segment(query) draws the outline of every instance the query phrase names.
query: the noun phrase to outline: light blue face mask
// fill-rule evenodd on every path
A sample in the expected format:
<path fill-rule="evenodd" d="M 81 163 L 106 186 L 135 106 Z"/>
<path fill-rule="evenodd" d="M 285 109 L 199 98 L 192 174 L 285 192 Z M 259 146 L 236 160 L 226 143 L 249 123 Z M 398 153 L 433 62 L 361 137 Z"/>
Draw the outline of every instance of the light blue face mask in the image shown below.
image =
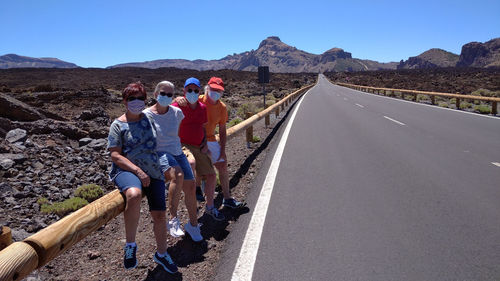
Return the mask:
<path fill-rule="evenodd" d="M 198 100 L 199 94 L 197 94 L 193 92 L 189 93 L 188 91 L 186 94 L 186 99 L 187 99 L 189 103 L 193 104 L 197 102 Z"/>
<path fill-rule="evenodd" d="M 221 95 L 220 93 L 214 91 L 210 91 L 209 93 L 209 97 L 214 101 L 218 101 L 216 100 L 220 99 Z"/>
<path fill-rule="evenodd" d="M 172 99 L 174 98 L 165 96 L 159 95 L 158 94 L 157 100 L 160 105 L 164 107 L 168 106 L 172 101 Z"/>

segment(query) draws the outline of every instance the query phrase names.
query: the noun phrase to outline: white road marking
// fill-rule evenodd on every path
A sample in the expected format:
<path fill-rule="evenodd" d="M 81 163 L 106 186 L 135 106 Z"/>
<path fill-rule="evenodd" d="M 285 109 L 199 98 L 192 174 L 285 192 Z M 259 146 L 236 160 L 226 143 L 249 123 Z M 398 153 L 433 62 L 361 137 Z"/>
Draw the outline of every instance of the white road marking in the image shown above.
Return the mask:
<path fill-rule="evenodd" d="M 425 106 L 438 110 L 443 110 L 454 111 L 452 112 L 467 114 L 472 115 L 478 117 L 483 117 L 493 119 L 500 120 L 499 116 L 494 116 L 486 115 L 470 112 L 448 108 L 441 107 L 439 106 L 422 103 L 405 100 L 378 95 L 373 95 L 373 94 L 360 91 L 345 87 L 340 86 L 336 86 L 340 87 L 353 91 L 353 92 L 371 96 L 377 98 L 389 99 L 395 101 L 404 102 L 413 104 L 418 105 Z"/>
<path fill-rule="evenodd" d="M 401 122 L 386 116 L 383 117 L 391 121 L 403 126 L 405 125 L 407 125 Z"/>
<path fill-rule="evenodd" d="M 494 165 L 500 167 L 500 163 L 498 162 L 490 162 Z"/>
<path fill-rule="evenodd" d="M 357 103 L 354 105 L 356 105 L 361 108 L 364 108 L 364 106 Z"/>
<path fill-rule="evenodd" d="M 304 98 L 309 93 L 309 89 L 299 102 L 293 113 L 281 138 L 267 174 L 257 202 L 243 242 L 243 243 L 231 280 L 234 281 L 250 281 L 252 278 L 255 262 L 257 255 L 263 228 L 277 173 L 280 162 L 289 133 L 297 112 Z"/>

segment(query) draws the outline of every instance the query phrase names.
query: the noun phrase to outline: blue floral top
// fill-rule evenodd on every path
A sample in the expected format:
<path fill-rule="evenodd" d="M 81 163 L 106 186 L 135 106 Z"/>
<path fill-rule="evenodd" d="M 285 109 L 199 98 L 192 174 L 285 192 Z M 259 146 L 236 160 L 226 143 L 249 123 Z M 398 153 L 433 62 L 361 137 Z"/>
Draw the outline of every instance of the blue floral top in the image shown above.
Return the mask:
<path fill-rule="evenodd" d="M 148 118 L 144 115 L 139 121 L 133 122 L 125 122 L 117 120 L 114 120 L 110 127 L 108 138 L 108 149 L 114 147 L 121 147 L 123 155 L 133 163 L 139 167 L 152 178 L 163 180 L 164 178 L 160 168 L 159 159 L 155 151 L 156 145 L 156 131 L 154 127 L 153 121 Z M 124 170 L 113 162 L 111 171 L 109 175 L 112 181 L 118 174 Z"/>

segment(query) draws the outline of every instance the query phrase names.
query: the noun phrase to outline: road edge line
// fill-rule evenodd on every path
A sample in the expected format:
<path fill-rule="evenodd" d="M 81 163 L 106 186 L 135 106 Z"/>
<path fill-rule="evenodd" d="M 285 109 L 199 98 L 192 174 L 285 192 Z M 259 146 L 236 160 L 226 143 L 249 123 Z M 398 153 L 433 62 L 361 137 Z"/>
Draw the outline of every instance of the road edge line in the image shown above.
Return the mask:
<path fill-rule="evenodd" d="M 289 133 L 297 112 L 306 95 L 312 90 L 310 88 L 302 97 L 294 110 L 290 119 L 284 131 L 274 155 L 256 204 L 240 251 L 231 280 L 234 281 L 250 281 L 252 277 L 261 237 L 270 200 L 274 186 L 275 179 L 277 174 L 281 159 Z"/>

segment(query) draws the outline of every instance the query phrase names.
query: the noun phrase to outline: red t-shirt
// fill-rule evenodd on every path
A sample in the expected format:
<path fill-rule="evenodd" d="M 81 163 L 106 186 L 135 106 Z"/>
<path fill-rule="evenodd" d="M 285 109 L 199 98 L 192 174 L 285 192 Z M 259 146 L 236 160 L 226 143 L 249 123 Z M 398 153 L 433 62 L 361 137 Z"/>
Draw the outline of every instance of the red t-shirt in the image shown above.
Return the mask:
<path fill-rule="evenodd" d="M 175 102 L 171 105 L 181 109 L 185 117 L 180 124 L 179 131 L 179 135 L 181 143 L 183 143 L 197 146 L 201 145 L 204 136 L 203 129 L 203 125 L 208 122 L 207 115 L 206 106 L 198 101 L 197 108 L 193 109 L 188 105 L 183 107 L 179 106 L 177 102 Z"/>

